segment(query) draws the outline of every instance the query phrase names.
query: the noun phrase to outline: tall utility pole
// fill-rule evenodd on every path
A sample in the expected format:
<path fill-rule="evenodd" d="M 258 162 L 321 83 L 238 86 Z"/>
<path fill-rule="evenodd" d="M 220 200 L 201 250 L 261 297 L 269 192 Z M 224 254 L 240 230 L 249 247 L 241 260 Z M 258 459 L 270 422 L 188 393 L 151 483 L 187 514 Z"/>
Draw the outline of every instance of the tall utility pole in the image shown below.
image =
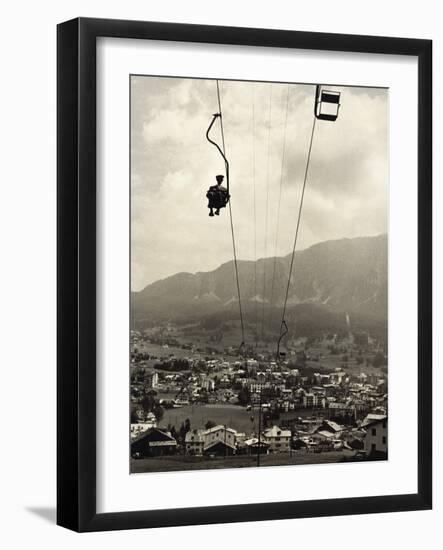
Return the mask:
<path fill-rule="evenodd" d="M 261 426 L 262 406 L 262 390 L 260 387 L 259 408 L 259 416 L 258 435 L 258 439 L 257 460 L 257 467 L 261 466 L 260 465 L 261 441 Z"/>

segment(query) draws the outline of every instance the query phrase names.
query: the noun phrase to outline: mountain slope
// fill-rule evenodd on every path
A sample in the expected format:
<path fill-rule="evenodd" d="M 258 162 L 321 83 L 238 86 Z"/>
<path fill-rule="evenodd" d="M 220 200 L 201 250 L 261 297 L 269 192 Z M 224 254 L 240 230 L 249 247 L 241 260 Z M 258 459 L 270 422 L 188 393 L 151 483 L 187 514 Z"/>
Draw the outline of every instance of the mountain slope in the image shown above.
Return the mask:
<path fill-rule="evenodd" d="M 347 312 L 367 316 L 386 323 L 387 313 L 387 235 L 321 242 L 303 251 L 298 251 L 295 256 L 293 271 L 289 287 L 288 309 L 301 304 L 313 304 L 333 312 Z M 225 318 L 238 318 L 238 303 L 233 260 L 210 272 L 188 273 L 179 273 L 149 285 L 139 292 L 131 293 L 133 324 L 162 322 L 168 320 L 176 322 L 202 319 L 212 315 L 220 315 Z M 290 267 L 291 254 L 284 257 L 260 259 L 256 263 L 256 269 L 253 261 L 238 261 L 242 302 L 246 315 L 256 308 L 257 303 L 266 308 L 281 308 L 284 300 Z M 255 271 L 258 275 L 255 284 Z"/>

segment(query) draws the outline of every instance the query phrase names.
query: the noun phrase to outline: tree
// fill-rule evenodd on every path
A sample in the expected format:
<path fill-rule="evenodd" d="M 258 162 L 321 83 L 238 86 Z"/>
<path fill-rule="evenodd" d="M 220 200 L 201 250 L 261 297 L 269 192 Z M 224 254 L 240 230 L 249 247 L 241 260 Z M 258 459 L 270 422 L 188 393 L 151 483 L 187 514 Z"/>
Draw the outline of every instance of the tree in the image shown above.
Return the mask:
<path fill-rule="evenodd" d="M 131 424 L 139 423 L 138 422 L 138 417 L 136 411 L 136 409 L 132 409 L 134 410 L 131 410 Z"/>
<path fill-rule="evenodd" d="M 186 432 L 190 431 L 191 429 L 191 423 L 189 418 L 186 418 L 185 421 L 184 425 L 185 427 Z"/>
<path fill-rule="evenodd" d="M 142 400 L 140 404 L 143 410 L 147 413 L 151 412 L 155 415 L 158 422 L 160 422 L 164 415 L 164 410 L 161 406 L 156 398 L 157 394 L 154 390 L 149 390 L 145 395 Z"/>
<path fill-rule="evenodd" d="M 142 408 L 146 413 L 151 412 L 152 412 L 156 404 L 155 396 L 150 393 L 147 393 L 143 398 L 140 404 Z"/>
<path fill-rule="evenodd" d="M 178 434 L 175 428 L 175 426 L 172 426 L 170 430 L 169 430 L 171 434 L 171 436 L 175 439 L 179 438 L 178 437 Z"/>
<path fill-rule="evenodd" d="M 216 426 L 215 422 L 211 421 L 213 420 L 208 420 L 205 425 L 205 429 L 209 430 L 210 429 Z"/>
<path fill-rule="evenodd" d="M 238 400 L 240 404 L 240 405 L 245 406 L 249 404 L 251 396 L 250 391 L 247 387 L 243 387 L 241 391 L 239 392 L 238 396 Z"/>
<path fill-rule="evenodd" d="M 187 418 L 181 425 L 179 431 L 179 435 L 180 439 L 184 442 L 185 441 L 186 433 L 190 431 L 191 429 L 191 424 L 189 418 Z"/>
<path fill-rule="evenodd" d="M 177 439 L 178 435 L 177 430 L 176 432 L 175 426 L 169 423 L 167 427 L 167 430 L 171 435 L 174 439 Z"/>
<path fill-rule="evenodd" d="M 387 364 L 385 356 L 382 353 L 378 352 L 375 356 L 372 362 L 373 366 L 375 367 L 379 367 L 383 366 Z"/>
<path fill-rule="evenodd" d="M 160 422 L 162 419 L 164 415 L 164 410 L 162 406 L 158 403 L 156 403 L 152 412 L 154 413 L 158 422 Z"/>

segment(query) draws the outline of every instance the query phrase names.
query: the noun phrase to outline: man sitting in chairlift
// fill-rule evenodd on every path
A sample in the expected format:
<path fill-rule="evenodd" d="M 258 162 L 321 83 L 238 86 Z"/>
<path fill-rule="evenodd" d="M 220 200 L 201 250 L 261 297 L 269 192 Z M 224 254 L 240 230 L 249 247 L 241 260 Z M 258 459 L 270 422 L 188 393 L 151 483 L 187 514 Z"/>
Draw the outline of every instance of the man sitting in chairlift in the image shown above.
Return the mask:
<path fill-rule="evenodd" d="M 230 196 L 229 196 L 226 188 L 221 185 L 224 179 L 224 175 L 217 175 L 216 178 L 217 184 L 210 187 L 206 195 L 208 199 L 208 208 L 210 209 L 209 216 L 214 216 L 214 209 L 215 211 L 215 215 L 219 215 L 220 209 L 225 207 L 229 200 Z"/>

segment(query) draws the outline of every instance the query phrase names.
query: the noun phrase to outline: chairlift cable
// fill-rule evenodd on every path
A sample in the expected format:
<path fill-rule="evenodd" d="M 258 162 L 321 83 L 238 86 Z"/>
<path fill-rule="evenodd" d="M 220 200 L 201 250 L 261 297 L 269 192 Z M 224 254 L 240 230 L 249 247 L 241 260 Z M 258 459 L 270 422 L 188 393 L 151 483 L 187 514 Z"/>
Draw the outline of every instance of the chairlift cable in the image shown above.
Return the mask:
<path fill-rule="evenodd" d="M 269 176 L 270 154 L 272 111 L 272 96 L 273 88 L 271 82 L 270 89 L 268 126 L 268 139 L 267 154 L 266 187 L 265 219 L 264 250 L 263 277 L 262 311 L 261 333 L 262 341 L 264 338 L 264 328 L 265 308 L 266 286 L 266 268 L 267 244 L 268 214 L 269 192 Z"/>
<path fill-rule="evenodd" d="M 296 248 L 301 217 L 308 174 L 311 156 L 314 135 L 317 118 L 314 116 L 309 146 L 302 190 L 300 201 L 295 233 L 294 238 L 291 260 L 284 302 L 280 327 L 279 346 L 282 334 L 282 330 L 286 324 L 285 318 L 288 298 L 293 267 Z"/>
<path fill-rule="evenodd" d="M 281 340 L 288 332 L 288 328 L 285 319 L 288 298 L 296 248 L 304 198 L 311 156 L 314 134 L 317 119 L 335 122 L 338 116 L 340 105 L 340 92 L 327 90 L 322 91 L 322 85 L 316 85 L 314 105 L 314 115 L 305 171 L 301 197 L 300 202 L 296 228 L 287 285 L 281 320 L 279 336 L 277 347 L 277 361 L 279 358 L 279 352 Z M 322 112 L 322 103 L 335 106 L 335 112 Z M 286 329 L 283 334 L 282 329 Z"/>
<path fill-rule="evenodd" d="M 257 351 L 258 343 L 258 312 L 257 289 L 257 222 L 256 199 L 256 161 L 255 138 L 255 87 L 252 83 L 252 161 L 253 169 L 252 167 L 253 181 L 253 207 L 254 229 L 254 290 L 255 312 L 255 348 Z"/>
<path fill-rule="evenodd" d="M 233 250 L 237 289 L 239 305 L 239 310 L 241 326 L 242 340 L 240 348 L 243 348 L 245 344 L 245 337 L 244 328 L 243 313 L 242 309 L 238 267 L 235 238 L 234 225 L 231 204 L 231 198 L 228 203 L 229 207 L 230 223 L 232 239 Z M 217 92 L 218 104 L 220 116 L 220 124 L 222 141 L 223 155 L 226 159 L 226 152 L 223 121 L 221 101 L 219 83 L 218 79 L 216 80 Z"/>
<path fill-rule="evenodd" d="M 280 176 L 279 196 L 277 209 L 276 230 L 274 250 L 273 272 L 272 276 L 271 289 L 270 314 L 270 326 L 272 326 L 273 315 L 272 311 L 274 296 L 274 289 L 276 269 L 277 251 L 280 223 L 280 216 L 282 192 L 284 176 L 284 171 L 286 147 L 287 124 L 288 120 L 289 91 L 289 83 L 287 86 L 285 113 L 283 136 L 283 142 L 281 163 Z"/>

